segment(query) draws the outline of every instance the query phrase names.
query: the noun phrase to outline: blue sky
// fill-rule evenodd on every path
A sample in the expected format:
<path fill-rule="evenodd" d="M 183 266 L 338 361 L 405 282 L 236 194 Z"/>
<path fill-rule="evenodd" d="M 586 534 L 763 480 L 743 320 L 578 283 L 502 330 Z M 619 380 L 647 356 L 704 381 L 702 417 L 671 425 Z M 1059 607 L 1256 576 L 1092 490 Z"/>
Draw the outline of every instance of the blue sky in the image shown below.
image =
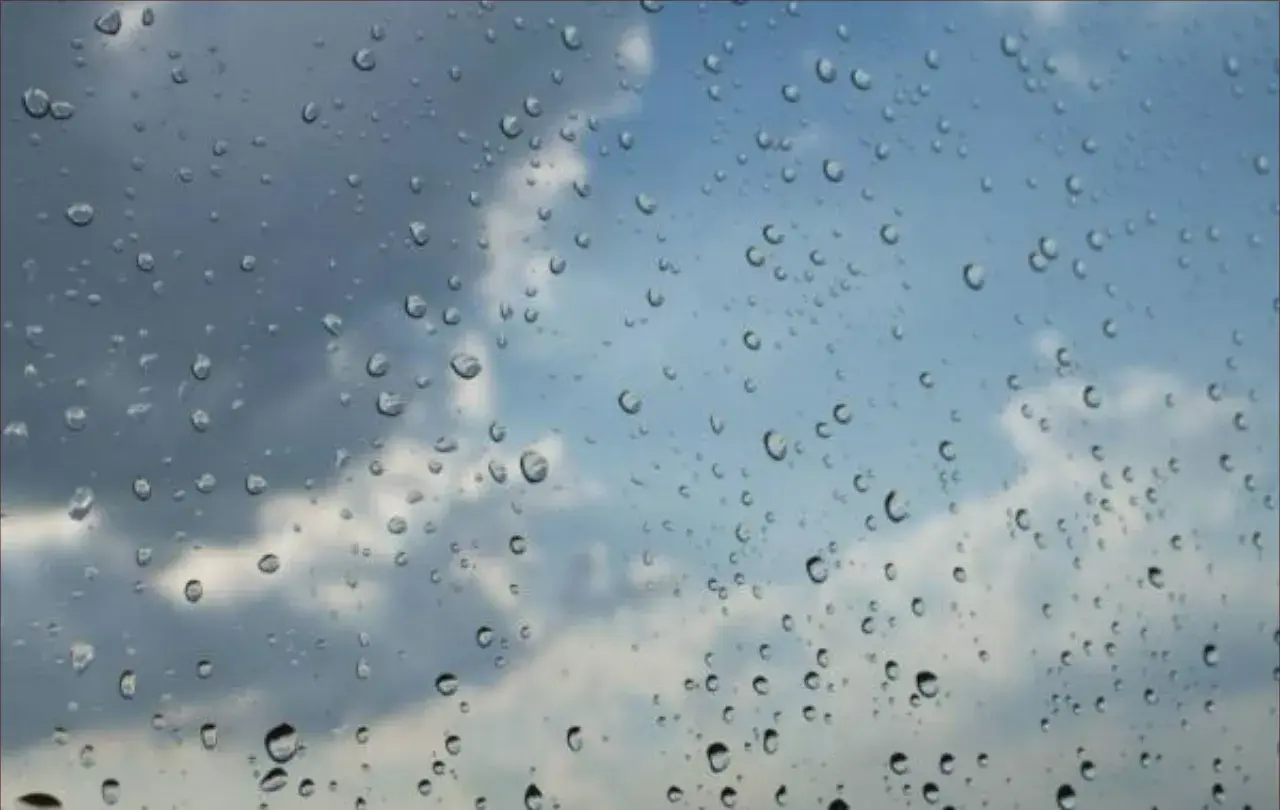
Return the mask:
<path fill-rule="evenodd" d="M 98 803 L 103 779 L 119 779 L 124 804 L 200 808 L 269 800 L 272 806 L 518 806 L 530 782 L 561 807 L 651 807 L 678 785 L 681 807 L 768 806 L 784 785 L 792 807 L 826 807 L 838 797 L 907 806 L 936 781 L 943 805 L 1049 806 L 1064 783 L 1089 807 L 1210 805 L 1216 784 L 1230 806 L 1275 804 L 1277 383 L 1278 49 L 1274 3 L 699 4 L 670 2 L 653 14 L 637 4 L 158 4 L 120 3 L 121 31 L 107 37 L 92 24 L 113 5 L 4 5 L 3 273 L 3 802 L 43 789 L 72 807 Z M 266 729 L 290 721 L 305 741 L 281 792 L 260 796 Z M 66 119 L 23 111 L 28 87 L 75 106 Z M 519 459 L 532 448 L 550 463 L 546 481 L 527 483 Z M 915 674 L 936 672 L 942 692 L 914 705 Z M 715 741 L 730 748 L 730 768 L 712 774 L 704 752 Z M 477 358 L 482 372 L 463 381 L 449 367 L 459 353 Z M 64 212 L 79 201 L 95 207 L 93 222 L 76 228 Z M 409 398 L 400 416 L 378 414 L 380 393 Z M 87 486 L 94 503 L 77 521 L 67 501 Z M 787 437 L 781 461 L 765 452 L 768 431 Z M 124 669 L 139 677 L 133 699 L 118 695 Z M 981 290 L 965 285 L 967 264 L 985 268 Z M 891 491 L 908 516 L 895 524 L 884 507 Z M 219 726 L 216 750 L 200 745 L 203 724 Z M 446 671 L 460 680 L 456 696 L 433 686 Z M 894 751 L 909 755 L 909 775 L 888 770 Z M 564 745 L 569 726 L 583 728 L 582 751 Z M 815 555 L 828 571 L 818 584 L 805 571 Z M 945 751 L 958 757 L 954 776 L 935 766 Z M 376 55 L 372 71 L 353 64 L 361 47 Z"/>

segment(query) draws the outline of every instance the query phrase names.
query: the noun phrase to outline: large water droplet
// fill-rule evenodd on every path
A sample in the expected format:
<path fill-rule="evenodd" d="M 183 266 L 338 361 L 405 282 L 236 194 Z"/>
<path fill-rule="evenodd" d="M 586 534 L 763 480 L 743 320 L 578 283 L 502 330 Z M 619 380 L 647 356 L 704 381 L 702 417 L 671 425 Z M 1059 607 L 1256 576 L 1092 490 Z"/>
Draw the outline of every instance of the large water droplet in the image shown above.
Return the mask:
<path fill-rule="evenodd" d="M 524 805 L 527 810 L 542 810 L 543 806 L 543 795 L 539 788 L 534 784 L 529 784 L 526 789 L 524 796 Z"/>
<path fill-rule="evenodd" d="M 64 806 L 60 799 L 53 795 L 45 792 L 33 792 L 24 794 L 17 799 L 17 809 L 22 810 L 61 810 Z"/>
<path fill-rule="evenodd" d="M 465 380 L 471 380 L 478 376 L 482 370 L 482 366 L 478 358 L 473 355 L 465 353 L 458 353 L 453 355 L 450 365 L 455 374 L 459 377 Z"/>
<path fill-rule="evenodd" d="M 456 694 L 459 687 L 459 681 L 457 677 L 451 673 L 446 672 L 439 675 L 435 682 L 435 686 L 440 695 L 448 697 Z"/>
<path fill-rule="evenodd" d="M 574 752 L 578 752 L 582 750 L 583 744 L 583 737 L 581 728 L 577 725 L 569 727 L 566 733 L 566 743 L 569 749 Z"/>
<path fill-rule="evenodd" d="M 766 452 L 772 460 L 779 461 L 784 460 L 787 454 L 788 444 L 786 438 L 779 432 L 772 430 L 767 430 L 763 437 L 763 442 Z"/>
<path fill-rule="evenodd" d="M 1064 784 L 1057 789 L 1056 796 L 1056 801 L 1060 810 L 1073 810 L 1076 806 L 1077 802 L 1076 793 L 1070 785 Z"/>
<path fill-rule="evenodd" d="M 886 495 L 884 501 L 884 511 L 889 520 L 894 523 L 900 523 L 906 519 L 909 515 L 906 502 L 899 494 L 896 490 L 890 490 Z"/>
<path fill-rule="evenodd" d="M 966 285 L 971 289 L 975 291 L 981 290 L 985 285 L 985 270 L 981 264 L 973 263 L 969 263 L 964 266 L 963 271 L 963 279 Z"/>
<path fill-rule="evenodd" d="M 352 58 L 352 63 L 358 70 L 366 72 L 375 69 L 377 62 L 377 57 L 373 50 L 369 48 L 360 48 L 353 53 Z"/>
<path fill-rule="evenodd" d="M 618 401 L 619 406 L 627 415 L 634 415 L 638 413 L 642 406 L 642 401 L 639 396 L 629 390 L 624 390 L 619 394 Z"/>
<path fill-rule="evenodd" d="M 297 730 L 291 724 L 284 722 L 274 727 L 267 732 L 264 738 L 264 746 L 270 758 L 276 763 L 284 764 L 291 760 L 297 752 L 299 745 L 299 738 Z"/>
<path fill-rule="evenodd" d="M 95 213 L 93 206 L 88 203 L 80 202 L 71 204 L 65 211 L 66 218 L 73 224 L 77 226 L 82 227 L 89 225 L 94 219 Z"/>
<path fill-rule="evenodd" d="M 265 793 L 270 793 L 275 792 L 283 788 L 288 783 L 288 772 L 282 767 L 277 766 L 272 768 L 265 773 L 259 781 L 259 790 Z"/>
<path fill-rule="evenodd" d="M 811 581 L 817 584 L 822 584 L 828 579 L 828 567 L 825 559 L 819 555 L 814 555 L 807 560 L 806 565 L 806 570 Z"/>
<path fill-rule="evenodd" d="M 549 471 L 549 462 L 541 453 L 530 448 L 522 453 L 519 460 L 519 465 L 522 473 L 527 482 L 531 484 L 537 484 L 542 482 L 547 478 Z"/>
<path fill-rule="evenodd" d="M 121 12 L 117 9 L 113 9 L 107 13 L 96 18 L 94 22 L 94 28 L 99 32 L 105 35 L 114 36 L 118 34 L 122 26 L 122 19 Z"/>
<path fill-rule="evenodd" d="M 24 110 L 30 117 L 38 119 L 47 115 L 50 111 L 51 103 L 49 95 L 42 88 L 30 87 L 23 92 L 21 99 Z"/>
<path fill-rule="evenodd" d="M 921 696 L 928 698 L 932 698 L 937 696 L 939 688 L 938 679 L 935 674 L 927 670 L 922 670 L 916 674 L 916 683 L 917 689 Z"/>
<path fill-rule="evenodd" d="M 705 751 L 710 769 L 713 774 L 723 773 L 728 767 L 730 763 L 730 755 L 729 750 L 726 745 L 720 742 L 712 742 Z"/>

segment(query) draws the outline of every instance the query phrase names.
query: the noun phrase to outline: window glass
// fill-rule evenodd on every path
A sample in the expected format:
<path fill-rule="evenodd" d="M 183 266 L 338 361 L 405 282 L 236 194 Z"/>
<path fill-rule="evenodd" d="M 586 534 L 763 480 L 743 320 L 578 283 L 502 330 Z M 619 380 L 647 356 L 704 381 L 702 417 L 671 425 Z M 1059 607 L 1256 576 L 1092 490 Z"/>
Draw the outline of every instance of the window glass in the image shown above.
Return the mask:
<path fill-rule="evenodd" d="M 1277 806 L 1280 558 L 1277 545 L 1280 11 L 1275 3 L 641 3 L 4 3 L 2 14 L 2 558 L 0 806 L 20 808 L 768 808 L 1265 808 Z"/>

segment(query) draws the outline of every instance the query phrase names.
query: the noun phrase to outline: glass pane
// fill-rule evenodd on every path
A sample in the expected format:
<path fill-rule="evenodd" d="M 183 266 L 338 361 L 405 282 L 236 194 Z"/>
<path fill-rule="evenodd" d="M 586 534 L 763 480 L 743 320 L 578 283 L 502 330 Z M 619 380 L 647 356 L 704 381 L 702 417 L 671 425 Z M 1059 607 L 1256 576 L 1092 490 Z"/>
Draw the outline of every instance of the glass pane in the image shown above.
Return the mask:
<path fill-rule="evenodd" d="M 3 807 L 672 808 L 1276 807 L 1280 656 L 1277 488 L 1280 13 L 1275 3 L 642 3 L 4 3 L 2 14 L 2 692 Z"/>

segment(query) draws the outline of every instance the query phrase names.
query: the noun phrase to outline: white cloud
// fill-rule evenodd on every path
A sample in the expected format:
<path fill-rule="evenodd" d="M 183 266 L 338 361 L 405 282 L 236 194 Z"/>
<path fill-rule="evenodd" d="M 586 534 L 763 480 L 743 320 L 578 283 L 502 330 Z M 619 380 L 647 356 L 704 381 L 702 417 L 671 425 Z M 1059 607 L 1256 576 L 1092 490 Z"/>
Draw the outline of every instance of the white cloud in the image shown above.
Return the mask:
<path fill-rule="evenodd" d="M 632 27 L 625 32 L 620 39 L 617 51 L 619 58 L 628 71 L 641 78 L 646 77 L 652 72 L 654 65 L 654 57 L 649 27 L 643 24 Z"/>

